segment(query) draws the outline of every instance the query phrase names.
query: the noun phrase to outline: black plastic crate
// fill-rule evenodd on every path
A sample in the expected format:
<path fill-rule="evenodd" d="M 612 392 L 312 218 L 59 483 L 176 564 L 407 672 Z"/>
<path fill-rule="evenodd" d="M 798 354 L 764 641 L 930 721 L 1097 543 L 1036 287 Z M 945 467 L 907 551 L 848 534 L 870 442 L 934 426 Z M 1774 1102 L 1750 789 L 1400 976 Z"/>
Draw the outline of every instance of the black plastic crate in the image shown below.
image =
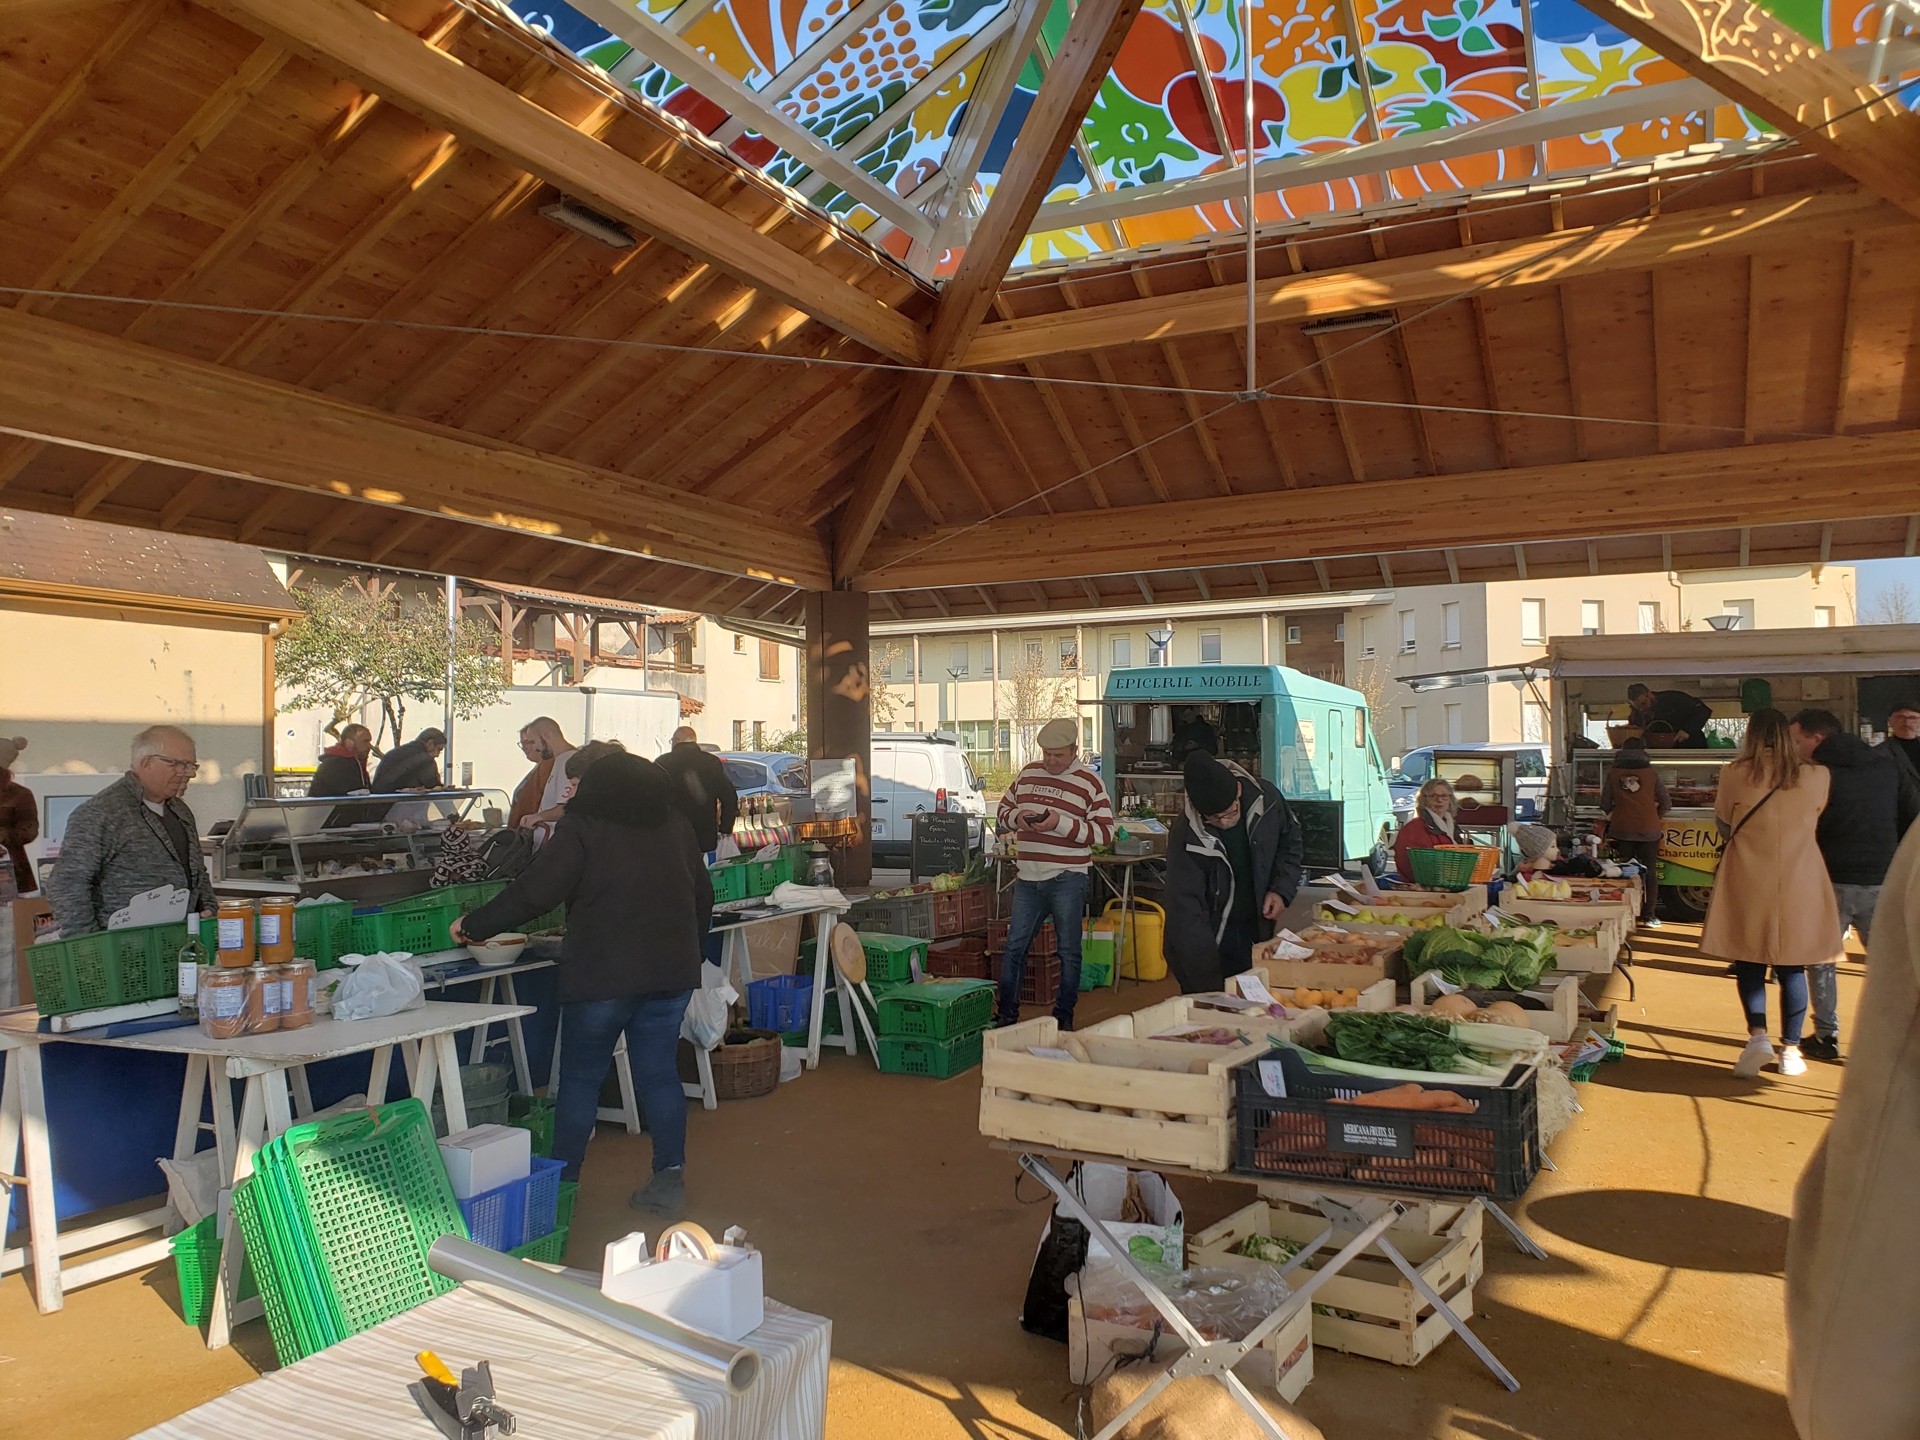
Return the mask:
<path fill-rule="evenodd" d="M 1468 1114 L 1361 1107 L 1334 1102 L 1406 1082 L 1314 1071 L 1293 1052 L 1255 1057 L 1236 1067 L 1236 1171 L 1262 1175 L 1338 1182 L 1433 1195 L 1485 1196 L 1502 1201 L 1519 1198 L 1543 1164 L 1536 1119 L 1536 1070 L 1518 1065 L 1499 1086 L 1450 1083 L 1440 1076 L 1420 1082 L 1430 1089 L 1451 1089 L 1479 1103 L 1477 1112 Z M 1279 1099 L 1267 1093 L 1258 1065 L 1262 1060 L 1280 1060 L 1287 1096 Z"/>

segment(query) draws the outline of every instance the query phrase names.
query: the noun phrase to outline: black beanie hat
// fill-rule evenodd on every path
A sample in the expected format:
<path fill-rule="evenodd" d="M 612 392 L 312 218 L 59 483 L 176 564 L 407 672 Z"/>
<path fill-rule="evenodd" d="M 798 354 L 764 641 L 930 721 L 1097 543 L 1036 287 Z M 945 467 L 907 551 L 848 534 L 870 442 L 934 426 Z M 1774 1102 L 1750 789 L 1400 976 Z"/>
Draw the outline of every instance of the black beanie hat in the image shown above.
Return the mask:
<path fill-rule="evenodd" d="M 1221 813 L 1233 805 L 1239 796 L 1239 780 L 1215 757 L 1201 749 L 1188 754 L 1183 767 L 1186 792 L 1195 810 L 1203 817 Z"/>

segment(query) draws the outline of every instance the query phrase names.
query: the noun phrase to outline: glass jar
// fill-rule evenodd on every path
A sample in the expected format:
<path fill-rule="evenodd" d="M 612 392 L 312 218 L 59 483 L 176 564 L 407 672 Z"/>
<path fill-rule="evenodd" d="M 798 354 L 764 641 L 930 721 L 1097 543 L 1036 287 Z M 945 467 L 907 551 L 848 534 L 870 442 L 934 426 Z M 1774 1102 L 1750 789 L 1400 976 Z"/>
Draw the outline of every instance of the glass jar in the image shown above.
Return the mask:
<path fill-rule="evenodd" d="M 304 1028 L 312 1024 L 314 1019 L 317 983 L 317 971 L 313 961 L 302 958 L 297 958 L 280 967 L 283 1004 L 280 1025 L 281 1030 Z"/>
<path fill-rule="evenodd" d="M 254 965 L 257 959 L 257 917 L 252 899 L 230 897 L 219 900 L 217 915 L 217 957 L 219 965 L 226 968 L 242 968 Z"/>
<path fill-rule="evenodd" d="M 282 965 L 294 959 L 295 904 L 291 897 L 263 898 L 259 903 L 256 929 L 259 964 Z"/>
<path fill-rule="evenodd" d="M 283 1012 L 279 968 L 256 964 L 246 970 L 247 982 L 245 994 L 245 1033 L 249 1035 L 269 1033 L 279 1030 Z"/>
<path fill-rule="evenodd" d="M 247 1011 L 251 969 L 211 966 L 202 969 L 197 978 L 197 992 L 200 1031 L 206 1036 L 219 1039 L 237 1038 L 247 1033 Z"/>

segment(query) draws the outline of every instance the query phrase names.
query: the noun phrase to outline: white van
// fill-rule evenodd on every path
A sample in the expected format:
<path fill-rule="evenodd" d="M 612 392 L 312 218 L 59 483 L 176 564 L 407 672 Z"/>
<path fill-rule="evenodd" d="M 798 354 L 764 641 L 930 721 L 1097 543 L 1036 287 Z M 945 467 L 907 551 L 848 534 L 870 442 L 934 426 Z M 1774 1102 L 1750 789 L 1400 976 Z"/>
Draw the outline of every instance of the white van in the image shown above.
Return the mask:
<path fill-rule="evenodd" d="M 912 813 L 946 810 L 979 818 L 968 825 L 970 847 L 983 844 L 986 809 L 986 796 L 956 735 L 937 731 L 933 733 L 878 733 L 871 736 L 871 786 L 873 851 L 876 863 L 894 866 L 907 866 L 910 857 Z"/>

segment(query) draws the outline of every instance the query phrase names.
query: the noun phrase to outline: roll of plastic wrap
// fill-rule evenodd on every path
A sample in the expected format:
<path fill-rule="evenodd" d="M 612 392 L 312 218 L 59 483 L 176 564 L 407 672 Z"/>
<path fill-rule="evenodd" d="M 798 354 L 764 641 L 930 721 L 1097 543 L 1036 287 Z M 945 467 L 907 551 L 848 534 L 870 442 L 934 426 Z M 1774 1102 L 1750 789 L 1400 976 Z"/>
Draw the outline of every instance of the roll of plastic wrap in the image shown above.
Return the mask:
<path fill-rule="evenodd" d="M 762 1362 L 758 1351 L 683 1327 L 673 1321 L 609 1299 L 598 1291 L 542 1268 L 449 1234 L 434 1240 L 427 1257 L 430 1268 L 505 1304 L 537 1315 L 586 1338 L 643 1361 L 705 1379 L 723 1381 L 733 1393 L 743 1393 L 756 1383 Z"/>

